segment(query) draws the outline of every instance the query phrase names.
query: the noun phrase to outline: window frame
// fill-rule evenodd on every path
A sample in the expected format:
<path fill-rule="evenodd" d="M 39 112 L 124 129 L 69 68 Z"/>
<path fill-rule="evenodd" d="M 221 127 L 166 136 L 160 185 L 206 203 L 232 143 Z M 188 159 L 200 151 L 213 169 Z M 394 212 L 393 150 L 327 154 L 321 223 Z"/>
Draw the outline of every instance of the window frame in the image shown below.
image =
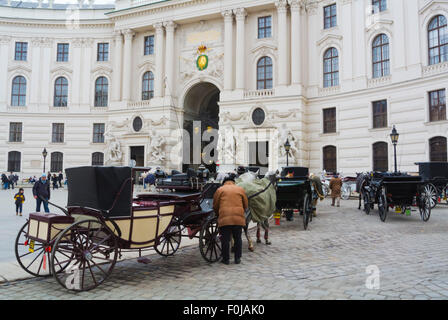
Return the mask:
<path fill-rule="evenodd" d="M 257 90 L 268 90 L 272 89 L 274 84 L 273 81 L 273 60 L 271 57 L 267 56 L 263 56 L 258 59 L 257 63 L 256 76 L 256 86 Z M 263 72 L 263 78 L 259 78 L 259 73 L 262 68 Z M 269 70 L 268 68 L 270 68 L 270 72 L 271 76 L 270 78 L 266 77 Z M 270 87 L 267 86 L 270 81 Z M 263 59 L 263 63 L 262 65 L 260 64 Z M 262 83 L 262 87 L 258 86 Z M 266 62 L 270 62 L 270 64 L 268 63 Z"/>
<path fill-rule="evenodd" d="M 107 42 L 99 42 L 101 43 L 97 43 L 97 61 L 100 62 L 105 62 L 109 61 L 109 43 Z"/>
<path fill-rule="evenodd" d="M 446 162 L 448 159 L 447 143 L 448 143 L 447 138 L 442 136 L 437 136 L 430 139 L 429 140 L 429 159 L 432 163 L 434 161 L 440 162 L 438 161 Z M 434 153 L 433 146 L 435 144 L 439 142 L 440 142 L 441 140 L 444 145 L 445 149 L 441 151 L 436 151 L 438 152 Z M 438 159 L 437 156 L 441 156 Z"/>
<path fill-rule="evenodd" d="M 94 166 L 104 166 L 104 153 L 102 152 L 93 152 L 91 158 L 91 165 Z M 100 156 L 101 161 L 97 161 L 99 160 L 94 158 Z M 100 163 L 102 164 L 99 164 Z"/>
<path fill-rule="evenodd" d="M 445 57 L 441 55 L 441 48 L 446 46 L 448 51 L 448 43 L 442 44 L 441 43 L 440 30 L 445 27 L 448 34 L 448 19 L 444 15 L 440 14 L 435 16 L 429 21 L 427 29 L 428 63 L 428 65 L 435 65 L 444 62 L 448 61 L 448 52 L 444 61 L 441 57 Z M 431 47 L 431 32 L 435 32 L 433 31 L 437 31 L 437 45 Z M 438 19 L 437 20 L 437 27 L 432 29 L 430 27 L 434 20 Z M 440 27 L 440 21 L 441 17 L 445 19 L 445 24 Z M 438 54 L 434 56 L 431 55 L 431 51 L 437 49 Z M 437 57 L 437 61 L 435 61 L 436 59 Z"/>
<path fill-rule="evenodd" d="M 324 29 L 325 30 L 333 28 L 337 26 L 337 5 L 338 4 L 334 3 L 323 7 Z M 331 15 L 327 16 L 327 9 L 329 9 Z M 327 21 L 329 22 L 328 27 L 327 25 Z M 333 12 L 333 7 L 334 9 L 334 15 Z"/>
<path fill-rule="evenodd" d="M 323 87 L 326 88 L 336 87 L 340 85 L 339 72 L 340 71 L 339 64 L 339 50 L 335 47 L 331 47 L 327 49 L 326 49 L 323 56 Z M 327 64 L 329 60 L 331 67 L 330 71 L 326 72 L 326 62 Z M 328 74 L 330 78 L 330 82 L 328 82 L 326 78 Z M 337 69 L 333 67 L 335 66 L 334 60 L 336 60 Z M 326 57 L 328 52 L 330 52 L 330 56 Z M 336 53 L 336 55 L 333 54 Z"/>
<path fill-rule="evenodd" d="M 388 126 L 388 106 L 387 99 L 382 100 L 373 101 L 372 104 L 372 129 L 376 129 L 387 128 Z M 384 106 L 386 110 L 375 110 L 376 106 L 377 108 L 379 106 Z M 384 118 L 380 121 L 376 119 L 381 119 L 382 116 Z M 382 124 L 377 124 L 380 123 Z"/>
<path fill-rule="evenodd" d="M 322 160 L 323 167 L 321 168 L 327 172 L 331 172 L 336 173 L 337 171 L 337 147 L 333 145 L 327 145 L 322 148 Z M 326 155 L 330 152 L 326 152 L 326 150 L 331 150 L 332 154 L 334 153 L 334 158 L 335 159 L 326 157 Z M 330 161 L 332 166 L 333 165 L 333 161 L 334 162 L 334 170 L 327 170 L 328 161 L 329 163 Z M 333 169 L 333 168 L 328 168 L 329 169 Z"/>
<path fill-rule="evenodd" d="M 429 108 L 429 122 L 432 122 L 443 121 L 447 120 L 446 107 L 446 92 L 444 88 L 442 89 L 434 90 L 428 92 L 428 96 L 429 102 L 428 100 Z M 432 102 L 433 101 L 432 94 L 437 94 L 437 104 L 433 105 Z M 440 93 L 443 92 L 444 101 L 442 103 L 441 101 L 441 97 Z M 434 112 L 433 109 L 434 109 L 437 108 L 440 110 Z M 437 113 L 437 117 L 433 117 L 435 113 Z"/>
<path fill-rule="evenodd" d="M 389 146 L 387 142 L 381 141 L 379 141 L 372 144 L 372 170 L 374 171 L 381 172 L 385 172 L 389 171 Z M 385 154 L 378 153 L 378 151 L 385 151 Z M 379 149 L 382 148 L 384 149 Z"/>
<path fill-rule="evenodd" d="M 385 77 L 390 75 L 390 45 L 389 38 L 386 34 L 382 33 L 374 37 L 372 44 L 372 78 L 378 78 Z M 380 49 L 380 59 L 376 61 L 375 49 Z M 381 66 L 379 74 L 376 74 L 376 64 Z M 387 47 L 388 58 L 386 59 L 384 53 Z M 375 43 L 379 37 L 380 39 L 380 45 L 376 45 Z M 382 42 L 385 38 L 388 42 Z"/>
<path fill-rule="evenodd" d="M 272 15 L 266 15 L 268 16 L 263 16 L 257 17 L 257 39 L 273 38 L 272 37 Z M 264 21 L 263 26 L 260 27 L 260 21 Z M 266 23 L 269 18 L 269 26 L 266 25 Z M 266 33 L 269 31 L 269 34 Z"/>
<path fill-rule="evenodd" d="M 56 107 L 67 107 L 68 105 L 68 82 L 67 78 L 63 76 L 60 76 L 55 79 L 54 84 L 54 89 L 53 106 Z M 58 83 L 58 80 L 62 81 L 60 82 L 62 83 Z"/>
<path fill-rule="evenodd" d="M 155 38 L 154 35 L 146 35 L 148 36 L 144 36 L 143 47 L 143 54 L 144 56 L 149 55 L 153 55 L 154 53 Z M 152 42 L 149 41 L 149 39 L 152 39 Z M 148 43 L 147 41 L 148 39 Z"/>
<path fill-rule="evenodd" d="M 105 141 L 105 136 L 104 138 L 105 130 L 105 123 L 94 123 L 93 126 L 93 130 L 92 143 L 104 143 Z M 95 129 L 100 128 L 97 130 Z"/>
<path fill-rule="evenodd" d="M 69 43 L 57 43 L 57 48 L 56 61 L 59 62 L 68 62 L 69 60 Z"/>
<path fill-rule="evenodd" d="M 26 78 L 22 75 L 17 75 L 12 79 L 11 86 L 11 106 L 18 107 L 22 107 L 26 106 L 27 102 L 26 100 L 27 92 L 27 82 Z M 18 85 L 17 95 L 15 92 L 15 86 Z M 14 81 L 18 80 L 19 82 L 17 83 Z M 23 78 L 23 82 L 21 81 Z"/>
<path fill-rule="evenodd" d="M 95 81 L 94 96 L 94 107 L 107 107 L 108 105 L 108 100 L 109 90 L 108 92 L 109 85 L 109 81 L 107 77 L 103 76 L 99 76 Z"/>
<path fill-rule="evenodd" d="M 8 152 L 7 163 L 7 172 L 20 172 L 21 170 L 21 159 L 22 161 L 21 154 L 21 153 L 22 152 L 13 150 Z M 14 159 L 11 159 L 12 155 L 17 155 L 19 156 Z"/>
<path fill-rule="evenodd" d="M 23 128 L 23 123 L 21 122 L 10 122 L 9 131 L 9 142 L 22 142 Z"/>
<path fill-rule="evenodd" d="M 52 129 L 51 142 L 54 143 L 64 143 L 65 127 L 64 123 L 52 123 Z"/>
<path fill-rule="evenodd" d="M 336 107 L 329 107 L 331 108 L 326 108 L 322 109 L 322 126 L 323 134 L 330 134 L 337 133 L 337 112 Z M 327 119 L 326 116 L 328 116 L 329 111 L 330 112 L 334 114 L 334 119 Z M 334 131 L 330 130 L 331 128 L 332 130 L 334 126 Z M 330 125 L 328 123 L 332 122 Z"/>
<path fill-rule="evenodd" d="M 372 14 L 376 14 L 387 10 L 387 0 L 372 0 Z"/>
<path fill-rule="evenodd" d="M 142 77 L 142 100 L 146 101 L 152 99 L 154 96 L 154 74 L 153 72 L 149 70 L 144 73 Z M 146 75 L 148 75 L 148 78 L 146 78 Z"/>
<path fill-rule="evenodd" d="M 58 172 L 63 171 L 63 153 L 58 151 L 54 151 L 56 152 L 52 152 L 50 156 L 50 172 Z M 60 158 L 54 159 L 59 156 L 60 154 Z"/>
<path fill-rule="evenodd" d="M 28 46 L 28 42 L 18 41 L 15 42 L 15 47 L 14 60 L 17 61 L 27 61 Z M 18 45 L 20 46 L 20 50 L 18 52 Z"/>

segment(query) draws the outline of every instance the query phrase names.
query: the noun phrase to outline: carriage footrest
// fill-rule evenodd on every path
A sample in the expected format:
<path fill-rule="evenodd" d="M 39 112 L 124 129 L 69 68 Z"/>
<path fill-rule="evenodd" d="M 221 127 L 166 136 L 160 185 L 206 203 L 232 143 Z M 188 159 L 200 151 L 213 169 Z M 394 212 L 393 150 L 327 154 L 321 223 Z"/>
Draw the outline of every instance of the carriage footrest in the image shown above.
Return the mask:
<path fill-rule="evenodd" d="M 44 243 L 49 243 L 57 237 L 59 233 L 74 222 L 74 217 L 50 213 L 43 213 L 37 212 L 35 213 L 30 213 L 29 217 L 29 221 L 27 235 L 30 239 L 38 241 Z"/>

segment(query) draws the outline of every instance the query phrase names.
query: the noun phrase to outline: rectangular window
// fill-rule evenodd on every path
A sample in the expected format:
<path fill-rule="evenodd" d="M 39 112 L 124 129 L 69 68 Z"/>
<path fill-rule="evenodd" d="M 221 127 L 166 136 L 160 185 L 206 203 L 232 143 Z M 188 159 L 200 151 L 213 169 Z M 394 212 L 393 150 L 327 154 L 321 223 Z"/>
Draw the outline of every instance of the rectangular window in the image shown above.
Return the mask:
<path fill-rule="evenodd" d="M 26 42 L 16 42 L 15 45 L 15 60 L 18 61 L 26 61 L 27 59 L 27 47 L 28 43 Z"/>
<path fill-rule="evenodd" d="M 373 116 L 373 128 L 383 128 L 387 127 L 387 100 L 383 100 L 379 101 L 373 102 L 372 106 Z"/>
<path fill-rule="evenodd" d="M 98 43 L 97 48 L 97 61 L 108 61 L 109 49 L 109 43 Z"/>
<path fill-rule="evenodd" d="M 387 9 L 387 1 L 385 0 L 372 0 L 372 13 L 376 13 L 384 11 Z"/>
<path fill-rule="evenodd" d="M 334 27 L 337 25 L 337 19 L 336 4 L 334 4 L 324 7 L 324 29 L 326 29 Z"/>
<path fill-rule="evenodd" d="M 11 122 L 10 124 L 9 141 L 12 142 L 21 142 L 22 140 L 22 123 L 20 122 Z"/>
<path fill-rule="evenodd" d="M 69 44 L 67 43 L 58 43 L 57 46 L 57 61 L 62 62 L 66 62 L 68 61 L 69 51 Z"/>
<path fill-rule="evenodd" d="M 150 55 L 154 54 L 154 36 L 152 35 L 150 36 L 148 36 L 144 37 L 144 55 Z"/>
<path fill-rule="evenodd" d="M 336 108 L 329 108 L 323 110 L 323 132 L 324 134 L 329 133 L 336 133 Z"/>
<path fill-rule="evenodd" d="M 52 142 L 55 143 L 63 143 L 64 141 L 64 124 L 62 123 L 53 123 L 52 128 Z"/>
<path fill-rule="evenodd" d="M 258 20 L 258 37 L 259 39 L 266 38 L 270 38 L 271 36 L 271 16 L 266 16 L 264 17 L 259 17 Z"/>
<path fill-rule="evenodd" d="M 93 143 L 104 143 L 104 139 L 105 125 L 104 123 L 95 123 L 93 126 Z"/>
<path fill-rule="evenodd" d="M 429 104 L 430 120 L 431 122 L 435 121 L 439 121 L 446 120 L 446 104 L 445 89 L 441 89 L 443 90 L 438 90 L 430 92 L 429 93 Z"/>

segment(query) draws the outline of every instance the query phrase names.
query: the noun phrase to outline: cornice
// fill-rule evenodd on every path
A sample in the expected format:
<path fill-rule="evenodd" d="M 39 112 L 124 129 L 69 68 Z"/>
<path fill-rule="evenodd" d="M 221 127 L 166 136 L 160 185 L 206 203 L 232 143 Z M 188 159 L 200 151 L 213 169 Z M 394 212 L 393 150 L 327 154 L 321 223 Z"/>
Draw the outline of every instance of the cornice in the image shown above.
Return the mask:
<path fill-rule="evenodd" d="M 321 46 L 324 43 L 330 40 L 330 39 L 338 41 L 342 40 L 343 37 L 339 35 L 327 34 L 329 35 L 327 35 L 318 41 L 316 43 L 317 46 Z"/>
<path fill-rule="evenodd" d="M 11 25 L 23 27 L 38 28 L 62 29 L 67 29 L 66 20 L 55 20 L 23 19 L 13 18 L 15 19 L 4 18 L 0 18 L 0 25 L 6 25 L 11 26 Z M 81 29 L 90 29 L 113 28 L 115 24 L 108 20 L 81 20 L 78 26 Z"/>

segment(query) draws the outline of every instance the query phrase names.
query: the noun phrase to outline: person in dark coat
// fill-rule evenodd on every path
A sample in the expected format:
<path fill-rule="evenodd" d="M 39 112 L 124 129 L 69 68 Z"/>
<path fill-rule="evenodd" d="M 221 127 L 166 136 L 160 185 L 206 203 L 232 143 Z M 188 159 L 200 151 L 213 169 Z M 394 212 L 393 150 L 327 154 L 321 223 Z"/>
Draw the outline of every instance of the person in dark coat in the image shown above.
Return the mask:
<path fill-rule="evenodd" d="M 14 184 L 15 178 L 13 172 L 11 172 L 8 178 L 9 182 L 9 187 L 11 187 L 11 189 L 14 189 Z"/>
<path fill-rule="evenodd" d="M 3 188 L 4 190 L 8 189 L 9 185 L 9 181 L 6 175 L 6 174 L 3 173 L 1 177 L 2 185 L 3 183 Z"/>
<path fill-rule="evenodd" d="M 44 207 L 45 212 L 49 212 L 48 203 L 47 201 L 50 199 L 50 183 L 47 179 L 47 176 L 44 174 L 42 174 L 42 177 L 34 184 L 33 189 L 33 195 L 36 200 L 36 212 L 40 212 L 41 204 L 42 202 Z M 41 199 L 43 198 L 44 200 Z"/>
<path fill-rule="evenodd" d="M 51 179 L 53 186 L 53 190 L 56 189 L 58 189 L 58 178 L 55 173 L 54 175 L 53 173 L 53 177 L 52 175 Z"/>
<path fill-rule="evenodd" d="M 62 187 L 63 175 L 61 171 L 60 171 L 58 177 L 58 179 L 59 187 L 63 188 Z"/>
<path fill-rule="evenodd" d="M 246 226 L 245 212 L 248 207 L 248 199 L 243 188 L 235 184 L 235 176 L 229 175 L 224 178 L 222 186 L 215 192 L 213 200 L 213 208 L 218 217 L 218 224 L 222 237 L 221 241 L 222 245 L 222 263 L 229 264 L 229 253 L 231 236 L 233 236 L 235 253 L 235 264 L 239 264 L 241 262 L 242 250 L 242 238 L 241 240 L 242 228 Z"/>

